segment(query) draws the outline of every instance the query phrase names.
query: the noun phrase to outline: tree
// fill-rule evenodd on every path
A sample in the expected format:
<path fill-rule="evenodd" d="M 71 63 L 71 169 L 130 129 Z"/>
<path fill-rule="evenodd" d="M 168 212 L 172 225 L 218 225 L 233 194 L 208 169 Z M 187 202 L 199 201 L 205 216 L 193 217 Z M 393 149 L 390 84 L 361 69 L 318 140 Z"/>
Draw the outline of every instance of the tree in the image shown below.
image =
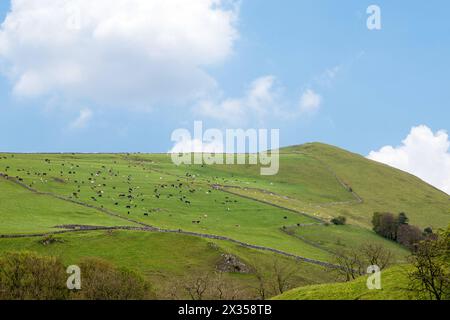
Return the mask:
<path fill-rule="evenodd" d="M 345 225 L 346 223 L 346 217 L 342 216 L 339 216 L 339 217 L 332 219 L 331 222 L 335 225 Z"/>
<path fill-rule="evenodd" d="M 388 239 L 393 240 L 395 241 L 397 236 L 397 220 L 395 216 L 391 213 L 382 213 L 377 216 L 377 227 L 373 230 L 382 236 Z"/>
<path fill-rule="evenodd" d="M 279 260 L 275 258 L 273 265 L 273 270 L 275 277 L 275 282 L 274 287 L 278 294 L 281 294 L 290 289 L 292 284 L 292 279 L 296 272 L 296 268 L 292 267 L 285 263 L 283 263 Z"/>
<path fill-rule="evenodd" d="M 168 293 L 167 291 L 164 298 L 177 299 L 184 299 L 188 298 L 195 301 L 208 300 L 236 300 L 243 299 L 245 293 L 243 288 L 233 281 L 226 277 L 224 272 L 208 272 L 204 273 L 192 274 L 179 281 L 174 281 Z"/>
<path fill-rule="evenodd" d="M 188 294 L 191 299 L 194 300 L 204 300 L 204 298 L 206 291 L 210 288 L 211 284 L 211 278 L 210 274 L 206 273 L 207 274 L 202 274 L 191 278 L 186 280 L 183 287 Z"/>
<path fill-rule="evenodd" d="M 450 226 L 446 231 L 442 231 L 436 240 L 428 239 L 420 242 L 410 259 L 414 269 L 409 274 L 410 286 L 413 291 L 417 292 L 420 297 L 438 300 L 450 299 Z"/>
<path fill-rule="evenodd" d="M 420 241 L 424 239 L 423 233 L 422 232 L 418 227 L 405 224 L 398 226 L 397 235 L 397 242 L 405 246 L 411 250 L 414 250 L 416 246 Z"/>
<path fill-rule="evenodd" d="M 391 240 L 396 241 L 412 249 L 415 242 L 422 239 L 421 236 L 422 233 L 417 227 L 409 225 L 409 219 L 405 213 L 399 213 L 396 217 L 391 213 L 374 213 L 372 220 L 373 228 L 375 232 L 383 237 Z"/>
<path fill-rule="evenodd" d="M 257 285 L 255 289 L 256 289 L 258 296 L 260 300 L 265 300 L 271 296 L 274 295 L 269 285 L 269 281 L 266 275 L 263 271 L 263 269 L 256 265 L 251 268 L 254 270 L 257 281 Z"/>
<path fill-rule="evenodd" d="M 392 255 L 391 251 L 387 249 L 383 246 L 378 244 L 373 244 L 369 243 L 360 247 L 360 250 L 365 263 L 368 265 L 366 266 L 374 265 L 378 266 L 381 271 L 389 267 L 392 261 Z"/>
<path fill-rule="evenodd" d="M 364 245 L 346 252 L 341 251 L 334 256 L 334 261 L 338 268 L 334 269 L 347 281 L 351 281 L 365 274 L 368 267 L 374 265 L 378 266 L 382 270 L 390 266 L 392 258 L 392 253 L 387 249 L 380 245 L 372 244 L 364 244 Z"/>
<path fill-rule="evenodd" d="M 407 225 L 409 223 L 409 219 L 403 211 L 401 214 L 400 212 L 397 218 L 398 225 Z"/>
<path fill-rule="evenodd" d="M 257 285 L 255 288 L 257 292 L 258 296 L 261 300 L 265 300 L 275 295 L 279 295 L 296 286 L 294 279 L 297 272 L 298 268 L 297 266 L 293 266 L 280 259 L 274 258 L 272 265 L 268 268 L 264 269 L 258 265 L 252 265 L 257 281 Z"/>
<path fill-rule="evenodd" d="M 334 262 L 338 267 L 334 269 L 338 274 L 344 277 L 345 281 L 349 281 L 353 280 L 357 278 L 363 274 L 363 265 L 362 260 L 357 250 L 352 250 L 348 252 L 341 251 L 335 254 L 334 258 Z"/>

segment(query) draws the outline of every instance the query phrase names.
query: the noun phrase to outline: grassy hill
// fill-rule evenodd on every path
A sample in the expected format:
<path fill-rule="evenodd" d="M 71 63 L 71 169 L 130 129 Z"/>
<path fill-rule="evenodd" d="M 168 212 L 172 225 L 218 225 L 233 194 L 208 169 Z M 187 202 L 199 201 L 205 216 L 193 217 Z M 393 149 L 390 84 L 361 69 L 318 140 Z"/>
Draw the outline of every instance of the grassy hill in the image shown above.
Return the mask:
<path fill-rule="evenodd" d="M 323 266 L 333 262 L 333 252 L 367 243 L 377 242 L 392 251 L 396 263 L 402 263 L 408 254 L 407 250 L 377 235 L 371 229 L 370 220 L 374 211 L 406 212 L 412 223 L 422 227 L 445 227 L 450 221 L 449 196 L 439 191 L 413 176 L 334 147 L 321 144 L 309 144 L 280 150 L 280 173 L 275 176 L 261 176 L 257 165 L 174 166 L 169 155 L 158 154 L 0 154 L 0 253 L 10 250 L 30 250 L 59 257 L 71 264 L 74 258 L 98 256 L 118 264 L 136 269 L 159 285 L 164 292 L 174 279 L 217 269 L 217 262 L 223 253 L 231 253 L 249 265 L 262 265 L 267 275 L 274 276 L 271 266 L 274 260 L 281 259 L 290 267 L 298 268 L 298 258 L 303 261 L 291 286 L 331 282 L 336 278 Z M 231 273 L 227 275 L 247 288 L 248 297 L 253 297 L 256 277 L 254 273 L 244 275 Z M 327 226 L 332 217 L 347 216 L 350 226 Z M 45 247 L 40 241 L 48 233 L 58 233 L 60 241 Z"/>
<path fill-rule="evenodd" d="M 362 203 L 357 205 L 345 204 L 331 208 L 322 208 L 323 212 L 338 211 L 342 214 L 363 225 L 367 226 L 374 211 L 382 212 L 387 211 L 396 213 L 401 212 L 406 212 L 410 218 L 412 224 L 424 227 L 430 226 L 436 228 L 445 226 L 449 223 L 450 209 L 450 196 L 412 175 L 377 162 L 369 160 L 361 156 L 332 146 L 320 144 L 309 144 L 301 146 L 289 148 L 284 151 L 289 152 L 299 152 L 314 157 L 329 167 L 332 172 L 363 199 Z"/>
<path fill-rule="evenodd" d="M 274 298 L 274 300 L 403 300 L 418 299 L 408 289 L 408 285 L 407 276 L 408 268 L 404 266 L 398 266 L 382 272 L 381 284 L 382 290 L 369 290 L 366 283 L 368 276 L 364 276 L 351 282 L 308 286 L 292 290 L 285 293 Z"/>

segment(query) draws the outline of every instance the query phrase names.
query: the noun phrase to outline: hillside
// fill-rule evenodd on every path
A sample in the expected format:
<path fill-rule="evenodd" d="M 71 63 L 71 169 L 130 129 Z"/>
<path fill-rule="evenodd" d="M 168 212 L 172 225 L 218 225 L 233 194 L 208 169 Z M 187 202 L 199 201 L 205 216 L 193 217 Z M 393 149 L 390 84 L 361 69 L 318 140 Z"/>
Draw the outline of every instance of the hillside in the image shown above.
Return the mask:
<path fill-rule="evenodd" d="M 314 157 L 323 163 L 344 183 L 362 198 L 363 202 L 357 205 L 350 205 L 346 204 L 333 207 L 333 211 L 338 211 L 352 219 L 367 226 L 374 211 L 384 212 L 386 211 L 395 213 L 406 212 L 411 219 L 411 223 L 423 227 L 430 227 L 438 228 L 447 225 L 450 221 L 450 196 L 412 175 L 347 151 L 332 146 L 321 144 L 309 144 L 301 146 L 289 148 L 284 151 L 299 152 Z M 323 212 L 330 212 L 329 208 L 322 208 Z"/>
<path fill-rule="evenodd" d="M 381 282 L 382 290 L 369 290 L 366 284 L 368 276 L 364 276 L 351 282 L 308 286 L 288 291 L 272 299 L 277 300 L 405 300 L 416 299 L 408 290 L 407 271 L 407 267 L 402 266 L 398 266 L 383 272 Z"/>
<path fill-rule="evenodd" d="M 336 281 L 329 268 L 333 266 L 335 253 L 357 248 L 366 243 L 378 243 L 392 252 L 395 263 L 403 263 L 408 253 L 406 249 L 375 234 L 371 229 L 370 220 L 375 211 L 406 212 L 412 223 L 420 226 L 445 227 L 450 221 L 449 197 L 415 177 L 340 149 L 321 143 L 281 149 L 279 174 L 275 176 L 260 176 L 258 167 L 249 165 L 175 166 L 168 155 L 158 154 L 0 154 L 0 253 L 12 250 L 29 250 L 59 257 L 68 263 L 75 263 L 74 259 L 89 256 L 99 257 L 136 270 L 158 285 L 160 296 L 164 297 L 174 281 L 190 276 L 215 271 L 223 254 L 233 254 L 253 271 L 246 274 L 228 272 L 227 277 L 246 288 L 246 297 L 254 299 L 257 276 L 251 266 L 262 266 L 262 272 L 270 278 L 275 276 L 273 266 L 275 260 L 284 261 L 287 269 L 298 268 L 290 288 Z M 349 226 L 328 226 L 329 219 L 341 215 L 348 217 Z M 48 246 L 41 243 L 50 233 L 60 239 Z"/>

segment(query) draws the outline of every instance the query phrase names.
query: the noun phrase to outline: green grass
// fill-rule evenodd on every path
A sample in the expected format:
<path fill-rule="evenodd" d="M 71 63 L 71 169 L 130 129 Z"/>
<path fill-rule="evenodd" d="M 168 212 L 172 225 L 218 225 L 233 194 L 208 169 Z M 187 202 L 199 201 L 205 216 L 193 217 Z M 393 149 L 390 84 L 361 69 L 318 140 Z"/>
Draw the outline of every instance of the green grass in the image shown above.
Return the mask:
<path fill-rule="evenodd" d="M 450 221 L 449 196 L 411 175 L 331 146 L 319 143 L 281 149 L 279 174 L 275 176 L 261 176 L 258 166 L 241 165 L 187 166 L 174 166 L 169 155 L 161 154 L 0 154 L 0 172 L 18 180 L 39 192 L 48 193 L 114 212 L 123 218 L 129 218 L 151 226 L 227 237 L 254 245 L 263 246 L 322 261 L 333 261 L 332 252 L 354 248 L 364 243 L 379 243 L 393 252 L 396 262 L 403 262 L 407 252 L 399 246 L 378 236 L 371 231 L 371 218 L 374 212 L 406 212 L 412 224 L 436 229 L 447 226 Z M 85 256 L 98 256 L 128 267 L 134 268 L 159 282 L 191 273 L 213 270 L 219 253 L 223 251 L 232 252 L 248 262 L 269 266 L 274 257 L 286 259 L 278 255 L 244 248 L 225 241 L 219 241 L 220 251 L 213 251 L 205 239 L 184 236 L 180 234 L 156 234 L 120 231 L 111 233 L 99 232 L 86 232 L 59 236 L 65 241 L 48 247 L 41 246 L 37 239 L 0 239 L 0 252 L 7 250 L 26 249 L 59 256 L 69 263 Z M 55 225 L 72 224 L 106 226 L 133 225 L 126 220 L 110 216 L 97 210 L 34 192 L 0 177 L 0 234 L 24 234 L 54 231 Z M 333 276 L 316 266 L 304 263 L 298 279 L 299 285 L 329 282 L 335 280 Z M 340 227 L 319 225 L 298 228 L 293 226 L 318 222 L 313 217 L 328 220 L 341 215 L 346 216 L 349 225 Z M 254 276 L 231 275 L 247 285 L 255 282 Z M 211 185 L 223 185 L 232 194 L 213 189 Z M 362 199 L 362 203 L 349 189 L 354 190 Z M 295 235 L 283 232 L 286 228 Z M 292 209 L 306 214 L 297 213 L 286 209 Z"/>
<path fill-rule="evenodd" d="M 351 282 L 345 283 L 328 284 L 308 286 L 292 290 L 274 298 L 274 300 L 408 300 L 417 298 L 408 289 L 408 280 L 407 278 L 408 266 L 398 266 L 382 272 L 381 277 L 382 290 L 368 290 L 367 283 L 368 276 L 361 277 Z"/>
<path fill-rule="evenodd" d="M 341 226 L 330 225 L 326 227 L 320 226 L 296 227 L 289 228 L 291 232 L 308 240 L 314 242 L 323 247 L 334 252 L 343 252 L 354 249 L 358 250 L 362 245 L 369 244 L 374 244 L 381 245 L 392 253 L 394 261 L 398 263 L 405 262 L 406 258 L 410 253 L 405 248 L 394 242 L 380 237 L 372 231 L 356 226 L 347 225 Z"/>
<path fill-rule="evenodd" d="M 204 180 L 189 177 L 179 168 L 178 176 L 152 170 L 152 162 L 138 163 L 127 159 L 122 155 L 15 155 L 9 162 L 8 174 L 13 177 L 19 177 L 28 185 L 40 191 L 57 194 L 92 205 L 101 206 L 121 215 L 151 225 L 163 228 L 196 232 L 230 237 L 237 240 L 257 245 L 271 247 L 305 257 L 322 260 L 330 260 L 330 255 L 283 233 L 279 229 L 289 224 L 306 223 L 314 221 L 302 215 L 269 206 L 214 190 Z M 168 164 L 166 155 L 153 155 L 152 159 Z M 154 189 L 158 189 L 159 198 L 155 197 Z M 134 196 L 131 200 L 119 195 Z M 172 185 L 178 186 L 182 183 L 182 187 L 172 187 Z M 162 188 L 162 183 L 168 187 Z M 190 200 L 190 205 L 184 202 Z"/>
<path fill-rule="evenodd" d="M 450 221 L 450 196 L 431 186 L 414 176 L 388 166 L 367 159 L 363 157 L 332 146 L 321 144 L 308 144 L 302 146 L 285 149 L 286 152 L 300 152 L 314 157 L 331 168 L 337 175 L 341 179 L 363 198 L 364 202 L 358 205 L 342 205 L 330 207 L 325 207 L 320 209 L 324 214 L 337 215 L 344 215 L 356 222 L 366 227 L 370 227 L 370 220 L 374 211 L 399 213 L 406 212 L 409 217 L 411 223 L 424 228 L 430 226 L 436 229 L 446 226 Z"/>
<path fill-rule="evenodd" d="M 233 254 L 246 264 L 261 266 L 266 274 L 272 274 L 271 266 L 274 260 L 278 258 L 297 270 L 293 283 L 299 286 L 332 281 L 332 276 L 324 269 L 318 266 L 304 263 L 299 264 L 292 259 L 281 257 L 271 253 L 248 249 L 222 241 L 212 241 L 195 237 L 176 234 L 118 231 L 94 231 L 60 235 L 56 236 L 58 242 L 45 246 L 40 243 L 41 238 L 0 239 L 0 245 L 1 251 L 28 251 L 37 252 L 43 255 L 60 257 L 66 265 L 76 264 L 84 257 L 98 257 L 112 262 L 116 265 L 128 268 L 137 271 L 146 277 L 162 295 L 162 290 L 171 285 L 174 280 L 179 280 L 189 276 L 216 272 L 216 266 L 223 253 Z M 252 274 L 228 274 L 229 281 L 238 281 L 248 292 L 249 298 L 256 294 L 252 288 L 256 286 L 256 277 Z"/>
<path fill-rule="evenodd" d="M 108 226 L 131 225 L 127 221 L 119 220 L 93 209 L 88 208 L 44 195 L 34 194 L 12 182 L 0 178 L 0 234 L 24 234 L 57 231 L 54 227 L 60 225 L 68 224 L 91 225 Z"/>

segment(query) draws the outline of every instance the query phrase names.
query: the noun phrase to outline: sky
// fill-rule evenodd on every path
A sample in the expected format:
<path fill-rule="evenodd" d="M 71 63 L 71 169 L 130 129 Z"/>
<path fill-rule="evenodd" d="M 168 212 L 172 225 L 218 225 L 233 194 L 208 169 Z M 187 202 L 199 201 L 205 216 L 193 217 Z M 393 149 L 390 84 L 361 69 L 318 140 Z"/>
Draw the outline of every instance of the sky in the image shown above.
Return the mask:
<path fill-rule="evenodd" d="M 353 0 L 344 1 L 326 0 L 191 0 L 122 0 L 112 1 L 66 0 L 0 0 L 0 151 L 17 152 L 167 152 L 172 148 L 171 133 L 178 128 L 192 129 L 195 120 L 202 120 L 205 128 L 257 128 L 280 129 L 280 145 L 285 146 L 317 141 L 335 145 L 419 175 L 427 181 L 450 193 L 450 161 L 448 131 L 450 124 L 450 24 L 448 20 L 450 4 L 447 0 L 436 0 L 431 4 L 423 1 Z M 369 30 L 367 7 L 377 4 L 381 13 L 381 30 Z M 413 152 L 412 150 L 429 150 L 429 154 Z"/>

